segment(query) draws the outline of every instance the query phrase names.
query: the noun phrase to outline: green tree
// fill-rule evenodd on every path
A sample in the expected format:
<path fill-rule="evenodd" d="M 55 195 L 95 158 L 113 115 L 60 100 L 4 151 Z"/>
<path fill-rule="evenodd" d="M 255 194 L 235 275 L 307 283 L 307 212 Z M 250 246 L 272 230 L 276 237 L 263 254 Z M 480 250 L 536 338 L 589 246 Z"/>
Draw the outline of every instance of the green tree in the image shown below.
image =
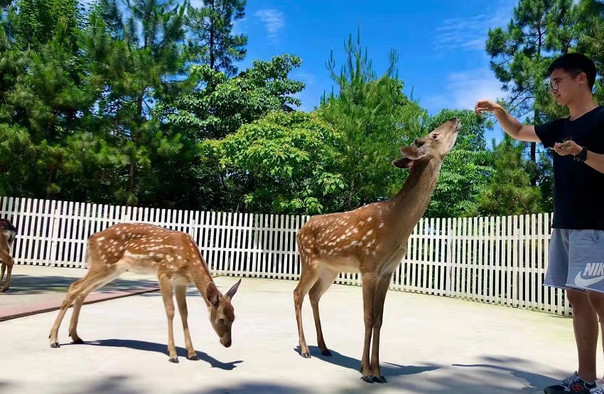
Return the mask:
<path fill-rule="evenodd" d="M 237 201 L 248 210 L 265 213 L 316 214 L 335 209 L 333 203 L 345 188 L 341 175 L 334 172 L 340 154 L 334 149 L 338 144 L 338 136 L 330 126 L 321 120 L 314 114 L 307 114 L 300 112 L 273 112 L 260 120 L 243 126 L 235 133 L 216 143 L 221 151 L 222 163 L 228 170 L 231 175 L 226 181 L 235 183 L 231 186 L 242 190 L 243 201 Z"/>
<path fill-rule="evenodd" d="M 229 79 L 225 73 L 213 70 L 207 65 L 193 66 L 191 72 L 192 84 L 197 87 L 193 92 L 175 97 L 174 101 L 164 103 L 158 110 L 164 120 L 172 126 L 189 135 L 196 135 L 199 140 L 210 139 L 221 139 L 228 135 L 237 131 L 242 125 L 261 118 L 272 111 L 292 111 L 301 101 L 293 96 L 304 89 L 304 83 L 290 79 L 289 74 L 293 69 L 300 66 L 301 61 L 298 57 L 290 55 L 275 56 L 271 61 L 254 61 L 253 66 L 234 78 Z"/>
<path fill-rule="evenodd" d="M 189 46 L 197 61 L 208 65 L 213 71 L 222 71 L 228 76 L 236 75 L 237 71 L 234 62 L 242 60 L 245 56 L 247 51 L 245 47 L 249 38 L 243 34 L 233 35 L 233 22 L 242 19 L 245 15 L 245 8 L 247 0 L 206 0 L 200 9 L 188 5 L 186 22 L 189 30 L 191 43 Z"/>
<path fill-rule="evenodd" d="M 176 96 L 171 100 L 158 103 L 154 115 L 165 127 L 164 131 L 170 135 L 179 134 L 184 145 L 183 150 L 175 159 L 179 163 L 164 159 L 157 161 L 156 175 L 164 175 L 169 181 L 163 180 L 156 190 L 155 196 L 167 194 L 158 192 L 161 188 L 170 187 L 172 191 L 177 191 L 182 194 L 171 193 L 178 200 L 190 206 L 224 210 L 235 210 L 243 206 L 241 196 L 248 192 L 249 178 L 239 173 L 228 172 L 220 164 L 221 153 L 215 145 L 203 143 L 207 139 L 222 139 L 237 132 L 243 125 L 251 123 L 274 111 L 291 112 L 294 105 L 299 105 L 300 101 L 293 95 L 303 89 L 304 83 L 290 79 L 288 75 L 294 67 L 298 67 L 301 62 L 299 58 L 288 55 L 276 56 L 270 61 L 254 61 L 253 66 L 233 78 L 228 78 L 225 73 L 212 70 L 209 65 L 193 66 L 187 83 L 196 87 L 194 91 Z M 243 186 L 238 188 L 235 181 L 240 181 Z M 174 167 L 182 168 L 175 172 Z"/>
<path fill-rule="evenodd" d="M 461 120 L 462 126 L 459 132 L 455 146 L 445 159 L 429 206 L 424 216 L 429 217 L 454 217 L 467 216 L 476 211 L 477 207 L 477 199 L 486 186 L 487 180 L 493 169 L 493 154 L 487 148 L 484 135 L 485 129 L 489 124 L 483 116 L 476 115 L 473 111 L 465 110 L 443 110 L 431 118 L 423 125 L 424 134 L 434 129 L 449 119 L 455 117 Z"/>
<path fill-rule="evenodd" d="M 82 26 L 82 10 L 77 0 L 17 0 L 9 12 L 8 16 L 15 39 L 15 43 L 21 50 L 34 49 L 52 40 L 59 34 L 63 35 L 62 43 L 64 48 L 74 52 L 78 50 L 78 31 Z"/>
<path fill-rule="evenodd" d="M 517 118 L 526 118 L 527 123 L 540 124 L 559 116 L 559 110 L 554 109 L 552 98 L 546 85 L 547 69 L 553 58 L 569 51 L 575 38 L 573 29 L 576 19 L 576 11 L 572 6 L 572 0 L 520 0 L 514 10 L 513 17 L 506 29 L 501 28 L 489 29 L 486 50 L 491 58 L 491 67 L 497 77 L 502 83 L 503 90 L 509 92 L 506 105 Z M 530 143 L 531 184 L 535 185 L 538 175 L 536 171 L 536 143 Z"/>
<path fill-rule="evenodd" d="M 123 154 L 129 158 L 129 162 L 116 179 L 124 179 L 114 193 L 117 200 L 130 204 L 136 204 L 148 192 L 145 188 L 149 180 L 154 178 L 152 153 L 156 147 L 173 143 L 172 148 L 162 151 L 177 154 L 180 143 L 179 138 L 165 134 L 159 121 L 153 117 L 153 111 L 157 103 L 165 101 L 180 93 L 186 85 L 174 77 L 183 71 L 185 58 L 183 49 L 184 31 L 183 25 L 185 5 L 175 5 L 175 1 L 139 0 L 126 2 L 126 14 L 122 14 L 115 0 L 101 0 L 90 17 L 90 31 L 87 50 L 91 57 L 92 71 L 103 91 L 95 104 L 99 125 Z"/>
<path fill-rule="evenodd" d="M 22 0 L 9 10 L 5 24 L 9 26 L 1 32 L 1 41 L 3 81 L 1 91 L 3 105 L 0 109 L 0 121 L 8 125 L 4 130 L 14 130 L 18 136 L 23 131 L 29 133 L 28 138 L 18 138 L 11 141 L 27 141 L 35 147 L 33 151 L 28 149 L 29 154 L 13 163 L 14 174 L 31 174 L 18 179 L 20 186 L 13 186 L 29 195 L 52 197 L 57 196 L 61 189 L 57 179 L 65 154 L 62 141 L 85 124 L 89 112 L 87 108 L 93 103 L 94 95 L 84 70 L 84 63 L 80 53 L 80 27 L 82 23 L 79 7 L 76 1 L 60 0 L 44 1 Z M 7 37 L 6 31 L 14 33 Z"/>
<path fill-rule="evenodd" d="M 531 186 L 529 177 L 525 168 L 527 163 L 523 161 L 523 145 L 505 134 L 504 140 L 494 148 L 494 170 L 488 178 L 488 183 L 478 196 L 475 211 L 468 212 L 473 216 L 524 214 L 539 212 L 539 203 L 541 198 L 539 189 Z"/>
<path fill-rule="evenodd" d="M 319 116 L 334 127 L 342 136 L 342 156 L 338 173 L 343 174 L 347 192 L 341 197 L 341 205 L 343 209 L 349 209 L 393 195 L 400 186 L 400 173 L 391 164 L 391 160 L 398 157 L 400 147 L 406 142 L 419 135 L 421 128 L 421 123 L 425 116 L 425 111 L 403 93 L 403 82 L 396 77 L 395 65 L 398 57 L 393 50 L 390 54 L 390 66 L 382 76 L 376 77 L 366 51 L 361 50 L 360 31 L 355 42 L 351 35 L 345 46 L 347 57 L 339 75 L 335 69 L 336 65 L 332 54 L 327 64 L 333 79 L 340 91 L 323 98 L 318 110 Z"/>
<path fill-rule="evenodd" d="M 593 59 L 596 65 L 599 77 L 596 82 L 595 99 L 600 105 L 604 105 L 604 2 L 592 0 L 581 0 L 577 6 L 577 17 L 578 23 L 577 27 L 578 33 L 577 51 L 583 53 Z"/>

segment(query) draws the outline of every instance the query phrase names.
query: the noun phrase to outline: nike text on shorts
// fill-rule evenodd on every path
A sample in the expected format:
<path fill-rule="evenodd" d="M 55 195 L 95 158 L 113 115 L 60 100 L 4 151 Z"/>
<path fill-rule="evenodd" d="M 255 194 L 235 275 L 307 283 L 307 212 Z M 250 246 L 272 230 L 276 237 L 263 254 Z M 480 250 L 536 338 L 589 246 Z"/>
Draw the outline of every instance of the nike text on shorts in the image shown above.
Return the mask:
<path fill-rule="evenodd" d="M 545 285 L 562 288 L 571 288 L 604 292 L 604 230 L 585 230 L 559 229 L 555 228 L 552 233 L 549 250 L 549 262 L 545 279 Z"/>

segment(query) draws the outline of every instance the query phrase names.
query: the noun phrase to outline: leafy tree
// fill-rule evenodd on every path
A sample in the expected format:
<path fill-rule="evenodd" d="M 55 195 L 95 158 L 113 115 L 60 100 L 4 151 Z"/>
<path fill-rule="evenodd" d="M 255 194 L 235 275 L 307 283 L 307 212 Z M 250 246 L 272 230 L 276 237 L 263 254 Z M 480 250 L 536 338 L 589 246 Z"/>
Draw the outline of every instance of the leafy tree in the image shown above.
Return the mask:
<path fill-rule="evenodd" d="M 548 67 L 554 57 L 569 51 L 575 38 L 573 28 L 576 18 L 575 11 L 572 6 L 572 0 L 520 0 L 514 10 L 514 16 L 505 30 L 501 28 L 489 29 L 486 50 L 491 57 L 491 67 L 502 84 L 504 90 L 510 93 L 507 102 L 508 107 L 519 119 L 528 116 L 526 121 L 535 124 L 541 124 L 560 114 L 553 108 L 553 102 L 546 83 Z M 531 168 L 531 184 L 536 185 L 537 174 L 535 170 L 536 160 L 536 143 L 530 143 L 530 159 L 533 164 Z M 550 111 L 543 111 L 547 107 Z"/>
<path fill-rule="evenodd" d="M 334 127 L 342 136 L 342 150 L 338 173 L 343 174 L 346 190 L 341 202 L 342 209 L 349 209 L 393 195 L 400 186 L 400 173 L 391 164 L 391 160 L 397 157 L 399 148 L 406 142 L 419 135 L 421 123 L 425 116 L 425 112 L 402 92 L 404 83 L 397 78 L 395 68 L 397 57 L 396 52 L 391 52 L 389 69 L 380 77 L 376 76 L 366 52 L 362 52 L 359 31 L 356 42 L 350 37 L 345 46 L 347 57 L 344 66 L 338 75 L 335 70 L 335 61 L 332 55 L 327 64 L 333 80 L 337 83 L 340 91 L 322 99 L 318 112 L 320 117 Z"/>
<path fill-rule="evenodd" d="M 604 105 L 604 2 L 592 0 L 581 0 L 577 6 L 577 20 L 578 40 L 576 50 L 590 57 L 595 62 L 598 72 L 599 77 L 596 82 L 595 99 L 600 105 Z"/>
<path fill-rule="evenodd" d="M 232 175 L 226 180 L 235 182 L 232 187 L 240 188 L 246 184 L 242 202 L 246 209 L 254 212 L 273 213 L 292 213 L 313 214 L 320 213 L 334 209 L 333 202 L 342 192 L 345 186 L 341 175 L 334 172 L 339 155 L 334 147 L 338 145 L 338 136 L 330 126 L 322 121 L 314 114 L 307 114 L 300 112 L 273 112 L 262 119 L 253 123 L 242 126 L 237 133 L 228 136 L 217 144 L 221 152 L 222 162 Z"/>
<path fill-rule="evenodd" d="M 445 159 L 429 206 L 424 216 L 431 217 L 453 217 L 468 216 L 477 209 L 477 198 L 486 186 L 487 180 L 493 169 L 493 154 L 487 149 L 484 135 L 485 129 L 488 125 L 484 117 L 476 115 L 473 111 L 465 110 L 443 110 L 435 116 L 430 118 L 423 126 L 424 134 L 434 129 L 449 119 L 455 117 L 461 120 L 462 126 L 459 132 L 455 146 Z"/>
<path fill-rule="evenodd" d="M 96 113 L 106 131 L 110 134 L 122 153 L 129 158 L 128 166 L 122 170 L 122 178 L 127 180 L 115 192 L 116 199 L 129 204 L 136 204 L 145 192 L 143 184 L 149 176 L 154 175 L 150 154 L 150 146 L 173 143 L 177 145 L 168 151 L 177 152 L 178 140 L 162 134 L 160 122 L 152 116 L 154 106 L 177 93 L 182 84 L 173 77 L 183 70 L 184 60 L 182 44 L 184 37 L 183 25 L 185 5 L 176 5 L 173 0 L 164 1 L 146 0 L 127 1 L 127 14 L 123 16 L 115 0 L 101 0 L 91 16 L 88 52 L 93 58 L 93 71 L 103 92 L 95 104 L 97 109 Z"/>
<path fill-rule="evenodd" d="M 172 126 L 189 135 L 195 135 L 199 140 L 208 139 L 220 139 L 238 130 L 242 125 L 261 118 L 272 111 L 293 111 L 292 105 L 300 105 L 300 100 L 293 96 L 304 89 L 303 82 L 291 80 L 288 76 L 292 69 L 300 66 L 301 60 L 297 57 L 289 55 L 282 55 L 273 58 L 270 62 L 264 61 L 254 61 L 253 66 L 234 78 L 229 79 L 226 74 L 212 70 L 208 65 L 192 66 L 191 77 L 196 88 L 194 92 L 176 97 L 174 101 L 160 106 L 157 112 Z"/>
<path fill-rule="evenodd" d="M 237 69 L 233 63 L 244 59 L 247 51 L 245 47 L 249 38 L 245 34 L 232 35 L 233 21 L 242 19 L 245 15 L 245 6 L 248 0 L 206 0 L 201 8 L 197 9 L 189 4 L 187 11 L 187 24 L 191 37 L 190 51 L 195 55 L 197 61 L 208 65 L 213 71 L 222 71 L 228 76 L 236 75 Z"/>
<path fill-rule="evenodd" d="M 539 212 L 539 203 L 541 198 L 539 189 L 531 186 L 529 177 L 525 168 L 526 165 L 522 158 L 523 150 L 522 144 L 514 140 L 506 134 L 503 141 L 494 149 L 494 170 L 488 179 L 488 183 L 478 196 L 475 210 L 468 212 L 473 216 L 524 214 Z"/>
<path fill-rule="evenodd" d="M 14 7 L 10 9 L 8 16 L 12 31 L 15 37 L 15 43 L 21 50 L 34 49 L 56 38 L 57 34 L 63 35 L 62 44 L 73 52 L 78 51 L 77 34 L 83 20 L 80 7 L 77 0 L 17 0 Z"/>
<path fill-rule="evenodd" d="M 14 161 L 15 173 L 23 173 L 23 167 L 28 168 L 29 176 L 20 178 L 21 187 L 38 196 L 54 197 L 61 189 L 56 179 L 65 155 L 61 142 L 82 125 L 87 115 L 86 107 L 92 104 L 94 95 L 87 81 L 82 60 L 79 54 L 79 46 L 81 19 L 77 1 L 61 0 L 46 1 L 20 0 L 8 11 L 7 28 L 2 33 L 3 70 L 2 87 L 3 105 L 0 111 L 0 121 L 10 125 L 4 130 L 20 130 L 17 125 L 27 129 L 28 138 L 18 138 L 17 141 L 28 141 L 36 147 L 24 161 Z M 11 36 L 5 35 L 5 31 L 14 32 Z"/>

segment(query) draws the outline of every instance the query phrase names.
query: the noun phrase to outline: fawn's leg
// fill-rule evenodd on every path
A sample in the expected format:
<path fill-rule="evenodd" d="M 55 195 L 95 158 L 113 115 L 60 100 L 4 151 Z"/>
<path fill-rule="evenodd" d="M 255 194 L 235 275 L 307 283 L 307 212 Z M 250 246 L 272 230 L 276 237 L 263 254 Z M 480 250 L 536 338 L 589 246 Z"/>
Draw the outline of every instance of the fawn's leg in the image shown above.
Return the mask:
<path fill-rule="evenodd" d="M 168 342 L 167 346 L 169 357 L 169 362 L 178 363 L 178 359 L 174 341 L 173 328 L 173 320 L 175 312 L 175 309 L 172 297 L 173 297 L 173 291 L 172 278 L 167 274 L 160 274 L 158 279 L 159 279 L 160 288 L 168 322 Z"/>
<path fill-rule="evenodd" d="M 328 356 L 332 356 L 326 345 L 324 339 L 320 319 L 319 308 L 318 304 L 321 297 L 332 284 L 338 273 L 334 271 L 326 269 L 322 269 L 318 279 L 309 291 L 309 298 L 311 303 L 317 335 L 318 346 L 321 350 L 323 355 Z"/>
<path fill-rule="evenodd" d="M 374 324 L 374 303 L 377 281 L 376 274 L 372 273 L 362 273 L 362 280 L 363 305 L 364 313 L 364 323 L 365 331 L 363 352 L 361 362 L 361 367 L 362 379 L 367 382 L 373 382 L 374 380 L 373 369 L 369 357 Z"/>
<path fill-rule="evenodd" d="M 318 276 L 317 267 L 310 263 L 309 258 L 306 256 L 301 255 L 301 276 L 298 284 L 293 293 L 294 295 L 294 304 L 299 337 L 300 354 L 305 358 L 310 358 L 310 353 L 304 335 L 301 309 L 304 297 L 305 297 L 309 290 L 316 281 Z"/>
<path fill-rule="evenodd" d="M 187 359 L 192 360 L 198 360 L 197 354 L 193 346 L 188 325 L 188 311 L 186 301 L 186 292 L 187 288 L 186 284 L 179 284 L 174 287 L 178 307 L 182 322 L 184 333 L 185 345 L 187 352 Z"/>
<path fill-rule="evenodd" d="M 391 275 L 381 275 L 378 277 L 374 301 L 374 305 L 373 309 L 374 313 L 372 342 L 371 357 L 371 365 L 375 382 L 381 383 L 385 383 L 387 382 L 383 375 L 381 375 L 381 370 L 379 358 L 380 344 L 380 335 L 383 318 L 383 314 L 385 298 L 391 281 Z"/>

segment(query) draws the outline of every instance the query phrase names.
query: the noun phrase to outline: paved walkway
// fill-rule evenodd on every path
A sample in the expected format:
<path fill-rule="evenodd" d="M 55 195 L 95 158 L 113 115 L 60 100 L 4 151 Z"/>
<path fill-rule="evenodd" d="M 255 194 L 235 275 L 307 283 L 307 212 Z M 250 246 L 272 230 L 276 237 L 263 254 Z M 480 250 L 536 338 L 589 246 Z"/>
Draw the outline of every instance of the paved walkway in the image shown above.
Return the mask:
<path fill-rule="evenodd" d="M 83 307 L 78 331 L 87 343 L 80 345 L 70 345 L 67 335 L 70 312 L 66 316 L 59 332 L 60 349 L 49 348 L 48 334 L 57 311 L 33 314 L 36 309 L 47 309 L 59 304 L 70 282 L 83 275 L 84 270 L 23 266 L 15 266 L 11 291 L 0 295 L 0 311 L 5 321 L 0 322 L 0 393 L 372 393 L 535 393 L 575 369 L 575 354 L 571 320 L 553 315 L 440 297 L 394 292 L 388 293 L 382 336 L 381 366 L 388 383 L 384 385 L 363 383 L 359 372 L 363 333 L 361 291 L 358 287 L 333 285 L 321 300 L 324 335 L 334 356 L 322 357 L 317 349 L 312 314 L 307 301 L 304 305 L 305 330 L 313 358 L 304 360 L 297 352 L 297 337 L 292 297 L 295 282 L 244 278 L 233 301 L 237 318 L 233 327 L 233 347 L 223 348 L 209 325 L 205 306 L 194 288 L 189 288 L 189 325 L 200 361 L 190 361 L 185 358 L 184 342 L 179 319 L 175 319 L 175 337 L 180 357 L 180 364 L 169 363 L 166 351 L 167 332 L 165 314 L 159 292 L 149 291 L 157 284 L 152 277 L 124 276 L 100 292 L 96 297 L 123 296 Z M 215 281 L 223 293 L 235 282 L 235 278 L 221 277 Z M 137 288 L 141 294 L 122 297 Z M 25 317 L 7 319 L 21 312 Z"/>

